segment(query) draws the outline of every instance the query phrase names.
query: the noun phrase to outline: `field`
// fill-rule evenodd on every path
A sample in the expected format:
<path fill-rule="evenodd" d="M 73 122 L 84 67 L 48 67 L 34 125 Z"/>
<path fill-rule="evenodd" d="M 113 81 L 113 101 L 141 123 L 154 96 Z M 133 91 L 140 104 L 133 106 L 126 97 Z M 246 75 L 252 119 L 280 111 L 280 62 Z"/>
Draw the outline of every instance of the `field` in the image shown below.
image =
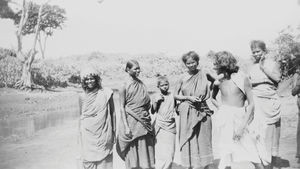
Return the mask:
<path fill-rule="evenodd" d="M 21 92 L 13 89 L 1 88 L 0 94 L 0 169 L 37 169 L 41 168 L 48 169 L 73 169 L 77 168 L 77 160 L 79 156 L 77 142 L 78 120 L 78 107 L 77 103 L 78 93 L 80 90 L 71 88 L 67 89 L 63 89 L 56 92 L 33 93 Z M 282 121 L 282 129 L 280 154 L 282 159 L 281 168 L 300 168 L 300 164 L 296 163 L 295 153 L 296 145 L 296 140 L 297 110 L 295 98 L 290 96 L 287 92 L 282 92 L 282 110 L 283 114 Z M 115 153 L 114 158 L 114 168 L 119 169 L 124 168 L 124 163 Z M 176 164 L 180 164 L 179 153 L 177 149 L 175 156 L 175 164 L 172 168 L 182 168 Z M 253 168 L 250 164 L 245 163 L 234 166 L 237 168 Z M 217 152 L 215 148 L 215 135 L 214 138 L 214 152 L 217 159 Z M 115 101 L 117 102 L 119 96 L 115 93 Z M 117 106 L 117 119 L 119 114 Z"/>

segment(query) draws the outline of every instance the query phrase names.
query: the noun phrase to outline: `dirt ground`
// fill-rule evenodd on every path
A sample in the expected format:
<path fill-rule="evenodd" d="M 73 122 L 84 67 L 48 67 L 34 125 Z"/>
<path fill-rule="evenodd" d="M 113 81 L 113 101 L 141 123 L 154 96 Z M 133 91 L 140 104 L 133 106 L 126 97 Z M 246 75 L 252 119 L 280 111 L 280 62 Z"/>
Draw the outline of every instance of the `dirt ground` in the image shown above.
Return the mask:
<path fill-rule="evenodd" d="M 79 155 L 77 143 L 78 105 L 77 95 L 76 91 L 47 92 L 45 93 L 32 93 L 20 92 L 10 89 L 0 89 L 0 123 L 0 158 L 0 169 L 76 169 Z M 283 93 L 282 102 L 282 122 L 280 146 L 281 164 L 281 168 L 299 169 L 300 165 L 296 161 L 295 155 L 296 151 L 296 130 L 298 117 L 296 103 L 296 98 Z M 13 128 L 19 123 L 12 123 L 11 119 L 19 121 L 17 119 L 28 121 L 33 120 L 33 123 L 26 124 L 24 131 L 20 129 L 13 131 L 4 127 L 9 127 Z M 114 169 L 120 169 L 124 168 L 124 164 L 115 152 L 114 159 Z M 246 163 L 237 165 L 233 168 L 254 168 L 249 164 Z M 180 164 L 179 154 L 177 149 L 175 156 L 175 163 Z M 42 118 L 35 118 L 48 113 L 56 115 L 54 116 L 48 115 Z M 69 116 L 61 116 L 61 114 L 72 114 Z M 181 168 L 178 164 L 172 168 Z M 46 124 L 40 124 L 44 121 L 50 122 Z M 62 120 L 55 121 L 56 117 Z M 28 134 L 21 134 L 24 132 Z M 213 168 L 217 165 L 215 164 Z"/>

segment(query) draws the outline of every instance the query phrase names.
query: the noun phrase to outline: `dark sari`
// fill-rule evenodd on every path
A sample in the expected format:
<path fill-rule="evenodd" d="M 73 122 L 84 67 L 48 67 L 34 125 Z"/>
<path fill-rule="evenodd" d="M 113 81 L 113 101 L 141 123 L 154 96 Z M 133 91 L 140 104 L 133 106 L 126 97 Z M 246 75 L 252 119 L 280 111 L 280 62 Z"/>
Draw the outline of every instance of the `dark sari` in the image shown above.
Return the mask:
<path fill-rule="evenodd" d="M 125 130 L 124 123 L 120 122 L 119 131 L 117 138 L 117 143 L 116 147 L 119 155 L 126 163 L 126 168 L 154 168 L 154 131 L 151 125 L 151 120 L 150 115 L 148 111 L 150 108 L 150 98 L 148 94 L 147 90 L 144 84 L 139 80 L 133 80 L 126 86 L 125 103 L 125 112 L 127 116 L 128 125 L 132 133 L 132 137 L 125 136 Z"/>
<path fill-rule="evenodd" d="M 210 88 L 209 90 L 210 83 L 207 78 L 206 73 L 200 71 L 196 74 L 186 78 L 182 83 L 180 89 L 182 95 L 187 96 L 195 96 L 200 97 L 203 101 L 196 104 L 186 100 L 186 101 L 181 102 L 177 109 L 179 113 L 180 118 L 179 135 L 179 141 L 182 159 L 182 164 L 186 167 L 203 167 L 208 165 L 212 163 L 213 159 L 212 148 L 212 128 L 211 117 L 212 111 L 208 107 L 206 101 L 210 96 Z"/>

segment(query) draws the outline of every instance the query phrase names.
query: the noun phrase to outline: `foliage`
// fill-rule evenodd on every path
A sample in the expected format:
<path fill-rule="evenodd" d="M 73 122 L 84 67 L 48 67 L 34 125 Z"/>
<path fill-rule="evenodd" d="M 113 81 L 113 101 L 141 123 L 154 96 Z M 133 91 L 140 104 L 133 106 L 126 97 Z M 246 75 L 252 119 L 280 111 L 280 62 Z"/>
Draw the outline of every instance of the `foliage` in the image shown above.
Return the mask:
<path fill-rule="evenodd" d="M 294 46 L 300 39 L 300 28 L 293 29 L 292 27 L 287 27 L 286 29 L 282 30 L 279 34 L 279 36 L 275 39 L 274 44 L 275 45 L 273 50 L 279 55 L 276 56 L 278 56 L 277 60 L 281 63 L 281 69 L 283 73 L 283 78 L 286 78 L 292 76 L 295 72 L 298 65 L 297 64 L 292 58 L 292 54 L 293 54 L 292 50 Z"/>
<path fill-rule="evenodd" d="M 21 73 L 22 67 L 22 63 L 17 59 L 12 51 L 8 49 L 0 48 L 0 87 L 8 87 L 13 88 L 16 83 L 21 76 L 22 72 Z M 44 63 L 39 62 L 34 65 L 35 66 L 32 72 L 33 81 L 37 84 L 46 87 L 44 88 L 63 87 L 67 87 L 67 82 L 66 78 L 61 78 L 61 74 L 55 72 L 55 71 L 60 72 L 65 72 L 67 71 L 62 68 L 56 68 L 56 66 L 44 64 Z M 50 73 L 54 73 L 53 75 Z M 66 73 L 69 74 L 70 72 Z M 55 75 L 57 76 L 52 76 Z"/>
<path fill-rule="evenodd" d="M 8 49 L 0 48 L 0 87 L 13 87 L 14 85 L 21 76 L 21 71 L 22 66 L 19 60 L 15 57 L 14 58 L 15 54 L 12 51 Z"/>
<path fill-rule="evenodd" d="M 43 58 L 44 58 L 47 37 L 52 36 L 55 29 L 61 29 L 63 24 L 66 19 L 65 14 L 65 10 L 55 5 L 50 5 L 47 3 L 40 5 L 30 1 L 23 0 L 22 8 L 14 14 L 13 10 L 8 5 L 11 0 L 5 0 L 5 2 L 1 2 L 0 13 L 0 18 L 4 18 L 13 19 L 14 23 L 18 28 L 16 32 L 17 40 L 17 54 L 18 58 L 22 61 L 23 65 L 22 69 L 22 75 L 17 83 L 15 83 L 15 86 L 20 89 L 33 89 L 40 86 L 38 86 L 33 83 L 41 83 L 47 86 L 56 85 L 55 79 L 52 79 L 52 76 L 46 76 L 46 81 L 52 82 L 44 84 L 44 79 L 40 78 L 43 76 L 37 76 L 39 80 L 32 78 L 32 74 L 33 75 L 37 74 L 37 72 L 32 72 L 32 65 L 38 52 L 36 49 L 36 45 L 38 41 L 40 51 Z M 22 40 L 24 35 L 29 35 L 34 33 L 33 44 L 34 44 L 31 49 L 27 52 L 23 51 L 23 44 Z"/>
<path fill-rule="evenodd" d="M 66 18 L 65 16 L 66 14 L 65 10 L 56 5 L 52 5 L 46 4 L 43 7 L 42 13 L 41 15 L 40 30 L 46 34 L 51 36 L 53 34 L 53 30 L 57 29 L 61 29 L 64 22 L 65 22 Z M 28 2 L 28 18 L 22 30 L 22 34 L 25 35 L 31 34 L 35 32 L 35 27 L 37 23 L 40 5 L 37 4 L 33 2 Z M 9 8 L 8 3 L 9 1 L 4 0 L 3 3 L 1 0 L 0 17 L 3 18 L 11 19 L 13 20 L 15 25 L 18 25 L 20 22 L 22 12 L 21 10 L 14 13 L 12 9 Z"/>
<path fill-rule="evenodd" d="M 46 89 L 58 87 L 67 87 L 68 85 L 66 81 L 60 81 L 60 80 L 55 78 L 50 75 L 43 75 L 40 70 L 41 69 L 35 69 L 32 71 L 32 75 L 34 83 L 41 86 L 45 87 Z"/>
<path fill-rule="evenodd" d="M 11 19 L 15 20 L 18 19 L 18 18 L 15 12 L 9 7 L 8 3 L 9 5 L 10 0 L 1 0 L 0 3 L 0 17 L 3 18 L 7 19 Z"/>
<path fill-rule="evenodd" d="M 68 78 L 68 82 L 76 84 L 80 84 L 81 82 L 80 76 L 78 75 L 74 75 L 74 74 L 69 77 L 71 78 Z"/>

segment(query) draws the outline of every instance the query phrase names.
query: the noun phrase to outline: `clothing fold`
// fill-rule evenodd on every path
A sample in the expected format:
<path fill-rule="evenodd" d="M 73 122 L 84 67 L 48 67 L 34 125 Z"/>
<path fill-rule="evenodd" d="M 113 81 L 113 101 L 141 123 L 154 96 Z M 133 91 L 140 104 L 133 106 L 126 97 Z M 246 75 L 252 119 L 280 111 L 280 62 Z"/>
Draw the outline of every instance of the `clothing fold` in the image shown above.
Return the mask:
<path fill-rule="evenodd" d="M 237 107 L 225 105 L 221 105 L 218 111 L 215 115 L 216 121 L 216 127 L 219 134 L 219 138 L 220 138 L 218 146 L 219 148 L 220 158 L 219 169 L 224 169 L 229 166 L 234 162 L 238 162 L 247 161 L 255 163 L 261 163 L 261 158 L 260 158 L 256 140 L 253 138 L 249 132 L 248 127 L 245 128 L 243 134 L 239 140 L 234 140 L 234 136 L 237 131 L 243 124 L 241 123 L 245 117 L 246 113 L 245 107 Z"/>
<path fill-rule="evenodd" d="M 114 139 L 112 127 L 112 118 L 109 112 L 109 100 L 113 93 L 111 89 L 105 88 L 104 89 L 89 93 L 81 99 L 82 101 L 82 113 L 80 117 L 80 135 L 81 153 L 83 161 L 100 161 L 104 159 L 109 155 L 112 154 L 112 150 Z"/>
<path fill-rule="evenodd" d="M 210 117 L 213 112 L 209 108 L 206 102 L 210 95 L 210 82 L 208 81 L 206 73 L 201 70 L 199 70 L 196 74 L 192 75 L 186 75 L 183 79 L 180 91 L 183 96 L 195 96 L 200 98 L 202 102 L 193 103 L 189 101 L 184 101 L 179 104 L 177 110 L 179 113 L 179 144 L 181 152 L 182 164 L 186 167 L 202 167 L 206 166 L 211 163 L 213 159 L 212 150 L 211 136 L 212 132 L 211 123 L 211 119 Z"/>
<path fill-rule="evenodd" d="M 151 168 L 154 164 L 154 130 L 151 124 L 150 114 L 148 111 L 150 108 L 150 98 L 146 89 L 145 85 L 139 80 L 133 80 L 126 84 L 125 105 L 125 113 L 129 128 L 132 134 L 131 136 L 125 135 L 125 128 L 123 120 L 119 124 L 118 132 L 117 136 L 116 149 L 121 159 L 125 160 L 126 166 L 130 168 L 134 167 L 147 168 Z"/>

